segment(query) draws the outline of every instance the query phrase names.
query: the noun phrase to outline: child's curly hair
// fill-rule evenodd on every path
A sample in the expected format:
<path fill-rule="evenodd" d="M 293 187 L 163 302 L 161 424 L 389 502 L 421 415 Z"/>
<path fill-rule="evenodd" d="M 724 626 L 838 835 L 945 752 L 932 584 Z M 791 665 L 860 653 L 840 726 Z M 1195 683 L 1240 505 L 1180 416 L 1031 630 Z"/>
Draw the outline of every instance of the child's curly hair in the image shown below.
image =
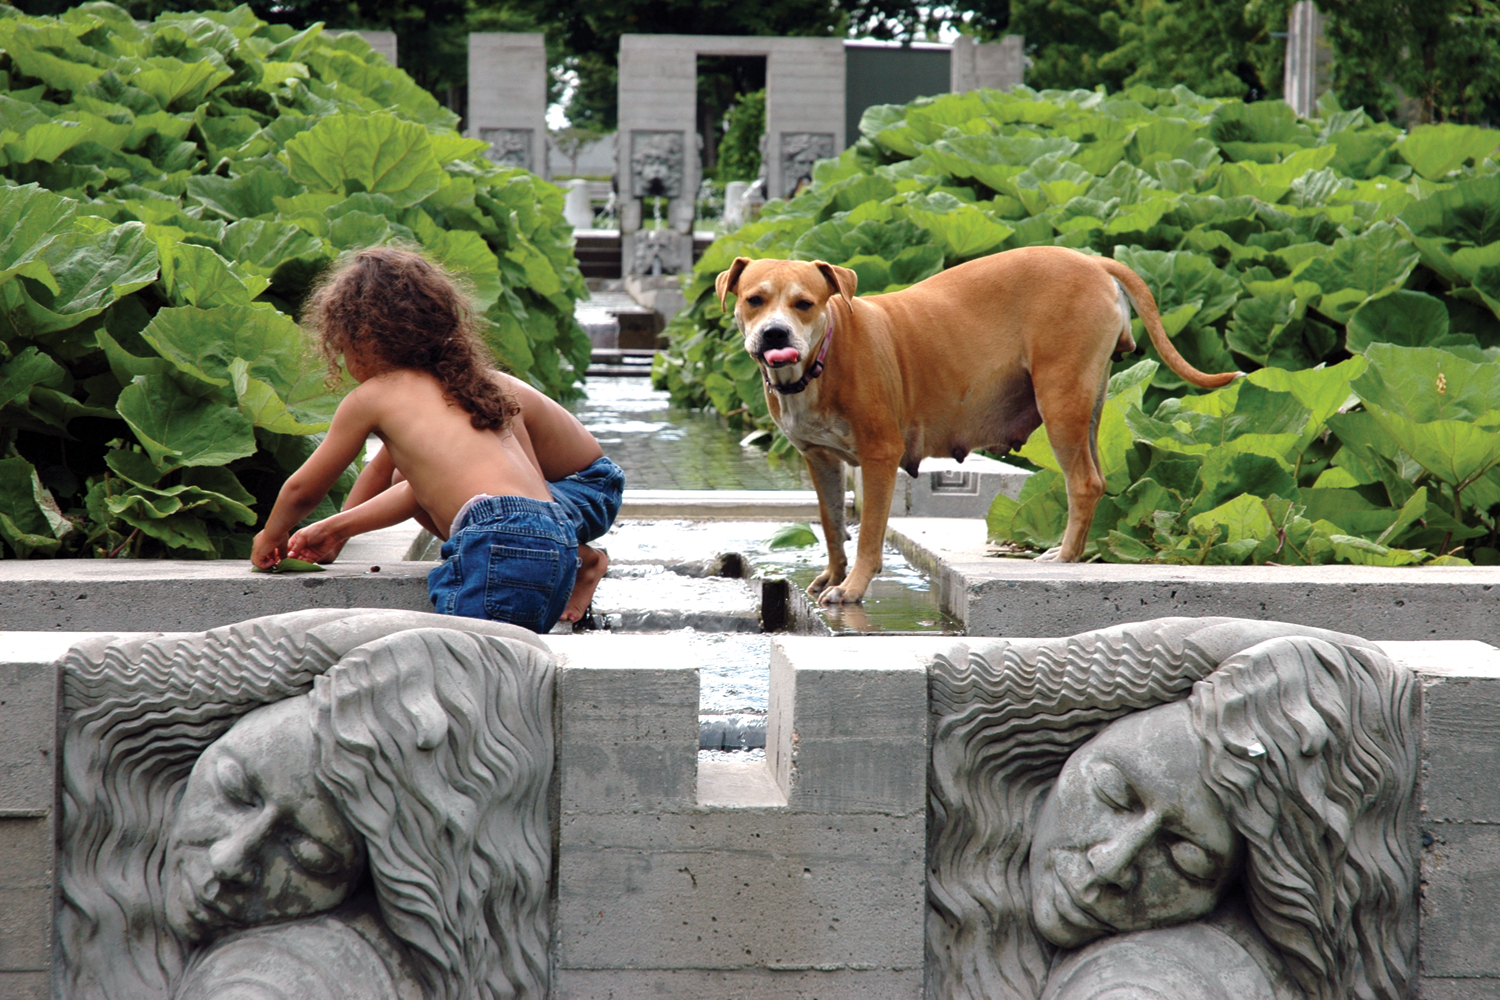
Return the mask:
<path fill-rule="evenodd" d="M 438 380 L 448 396 L 471 415 L 471 425 L 478 430 L 504 430 L 520 408 L 490 375 L 494 361 L 477 333 L 472 305 L 445 269 L 413 250 L 379 245 L 348 255 L 322 279 L 308 299 L 302 323 L 315 334 L 333 382 L 340 377 L 339 357 L 353 352 L 382 366 L 428 372 Z"/>

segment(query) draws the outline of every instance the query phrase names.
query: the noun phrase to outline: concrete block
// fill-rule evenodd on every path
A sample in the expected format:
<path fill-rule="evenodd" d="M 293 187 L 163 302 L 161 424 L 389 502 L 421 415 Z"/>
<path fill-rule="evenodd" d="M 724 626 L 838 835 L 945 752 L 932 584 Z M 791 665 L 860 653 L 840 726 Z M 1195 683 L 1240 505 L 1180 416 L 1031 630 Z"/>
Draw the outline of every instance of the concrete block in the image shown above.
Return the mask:
<path fill-rule="evenodd" d="M 951 91 L 964 92 L 981 88 L 1009 90 L 1024 82 L 1024 70 L 1028 63 L 1024 53 L 1024 36 L 1008 35 L 994 43 L 979 43 L 967 36 L 961 36 L 954 40 L 950 68 Z"/>
<path fill-rule="evenodd" d="M 132 560 L 71 559 L 67 560 L 0 561 L 0 619 L 9 629 L 51 632 L 78 631 L 130 632 L 147 631 L 201 631 L 260 616 L 316 608 L 375 608 L 432 612 L 425 578 L 436 563 L 386 561 L 376 573 L 369 562 L 338 562 L 315 574 L 254 574 L 246 561 Z"/>
<path fill-rule="evenodd" d="M 557 685 L 559 766 L 562 812 L 612 813 L 693 808 L 697 798 L 698 700 L 698 651 L 692 649 L 683 635 L 637 636 L 605 635 L 548 636 L 547 643 L 561 659 Z"/>
<path fill-rule="evenodd" d="M 1039 563 L 1031 560 L 996 558 L 987 552 L 984 522 L 976 519 L 892 518 L 888 538 L 916 566 L 930 573 L 942 609 L 963 623 L 969 636 L 1064 636 L 1117 624 L 1163 617 L 1217 615 L 1288 622 L 1348 632 L 1383 640 L 1471 639 L 1500 644 L 1500 567 L 1478 567 L 1253 566 L 1233 567 Z"/>
<path fill-rule="evenodd" d="M 921 968 L 924 953 L 925 871 L 925 814 L 902 817 L 801 815 L 779 810 L 734 810 L 684 815 L 602 816 L 564 815 L 561 829 L 555 933 L 560 967 L 600 969 L 869 968 Z"/>
<path fill-rule="evenodd" d="M 1500 1000 L 1500 978 L 1491 977 L 1473 978 L 1458 978 L 1421 976 L 1417 979 L 1415 996 L 1420 1000 Z"/>
<path fill-rule="evenodd" d="M 0 890 L 48 888 L 52 885 L 56 865 L 53 817 L 48 816 L 36 818 L 0 818 Z"/>
<path fill-rule="evenodd" d="M 911 1000 L 922 995 L 923 977 L 920 969 L 904 970 L 596 970 L 558 969 L 554 976 L 552 994 L 556 1000 L 636 1000 L 647 997 L 659 1000 L 700 1000 L 709 996 L 719 1000 Z"/>
<path fill-rule="evenodd" d="M 7 1000 L 52 1000 L 51 972 L 12 972 L 0 971 L 0 998 Z"/>
<path fill-rule="evenodd" d="M 962 463 L 953 459 L 923 458 L 916 478 L 909 476 L 903 469 L 898 471 L 891 512 L 892 517 L 985 518 L 996 497 L 1002 494 L 1015 499 L 1031 474 L 1028 470 L 980 455 L 970 455 Z M 862 469 L 850 468 L 858 509 L 863 507 Z"/>
<path fill-rule="evenodd" d="M 786 806 L 786 799 L 764 759 L 740 762 L 731 760 L 700 759 L 698 766 L 698 803 L 700 807 L 739 808 L 781 808 Z"/>
<path fill-rule="evenodd" d="M 51 928 L 53 920 L 53 891 L 49 888 L 0 889 L 0 972 L 30 972 L 45 971 L 51 969 Z"/>
<path fill-rule="evenodd" d="M 1423 823 L 1422 882 L 1420 949 L 1422 974 L 1437 977 L 1500 977 L 1500 898 L 1500 824 Z"/>
<path fill-rule="evenodd" d="M 1423 741 L 1420 801 L 1425 818 L 1433 822 L 1452 821 L 1500 823 L 1500 730 L 1500 678 L 1433 678 L 1423 675 Z"/>
<path fill-rule="evenodd" d="M 926 808 L 927 728 L 926 670 L 934 655 L 955 645 L 951 640 L 920 637 L 834 638 L 787 636 L 772 641 L 767 747 L 770 767 L 793 810 L 827 813 L 923 814 Z"/>
<path fill-rule="evenodd" d="M 4 656 L 0 661 L 0 816 L 44 816 L 53 808 L 56 765 L 56 736 L 59 675 L 54 658 Z"/>

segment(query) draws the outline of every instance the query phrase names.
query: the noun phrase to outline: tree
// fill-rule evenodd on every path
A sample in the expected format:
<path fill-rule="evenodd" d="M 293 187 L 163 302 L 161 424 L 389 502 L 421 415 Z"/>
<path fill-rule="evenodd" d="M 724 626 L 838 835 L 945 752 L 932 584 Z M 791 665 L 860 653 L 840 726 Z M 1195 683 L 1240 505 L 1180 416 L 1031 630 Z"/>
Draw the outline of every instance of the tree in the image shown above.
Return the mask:
<path fill-rule="evenodd" d="M 1325 30 L 1334 48 L 1334 89 L 1346 107 L 1363 105 L 1374 117 L 1410 118 L 1413 123 L 1443 121 L 1492 122 L 1500 117 L 1500 5 L 1493 0 L 1320 0 L 1319 6 L 1327 16 Z M 1402 94 L 1411 101 L 1410 113 L 1402 113 Z"/>

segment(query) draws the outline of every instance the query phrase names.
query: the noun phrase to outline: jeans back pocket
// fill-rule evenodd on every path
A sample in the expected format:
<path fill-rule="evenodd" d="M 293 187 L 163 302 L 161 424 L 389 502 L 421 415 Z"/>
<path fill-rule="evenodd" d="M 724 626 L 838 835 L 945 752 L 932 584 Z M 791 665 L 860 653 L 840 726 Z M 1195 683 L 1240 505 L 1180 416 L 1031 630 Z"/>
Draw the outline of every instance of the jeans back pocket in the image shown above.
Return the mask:
<path fill-rule="evenodd" d="M 508 622 L 540 632 L 546 618 L 548 610 L 560 585 L 563 568 L 558 549 L 490 544 L 485 591 L 485 614 L 492 620 Z"/>

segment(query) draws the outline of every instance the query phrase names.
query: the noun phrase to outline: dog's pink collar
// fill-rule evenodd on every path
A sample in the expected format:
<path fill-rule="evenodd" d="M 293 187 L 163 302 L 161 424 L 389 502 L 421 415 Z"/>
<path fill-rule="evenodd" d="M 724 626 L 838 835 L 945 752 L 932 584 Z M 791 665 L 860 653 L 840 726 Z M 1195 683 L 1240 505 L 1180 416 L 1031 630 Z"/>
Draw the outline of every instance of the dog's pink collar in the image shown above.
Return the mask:
<path fill-rule="evenodd" d="M 812 380 L 818 378 L 824 371 L 826 358 L 834 330 L 834 317 L 830 311 L 828 328 L 825 334 L 817 357 L 813 363 L 796 382 L 784 385 L 772 381 L 763 368 L 763 378 L 768 389 L 772 388 L 784 395 L 798 394 L 805 390 Z"/>

